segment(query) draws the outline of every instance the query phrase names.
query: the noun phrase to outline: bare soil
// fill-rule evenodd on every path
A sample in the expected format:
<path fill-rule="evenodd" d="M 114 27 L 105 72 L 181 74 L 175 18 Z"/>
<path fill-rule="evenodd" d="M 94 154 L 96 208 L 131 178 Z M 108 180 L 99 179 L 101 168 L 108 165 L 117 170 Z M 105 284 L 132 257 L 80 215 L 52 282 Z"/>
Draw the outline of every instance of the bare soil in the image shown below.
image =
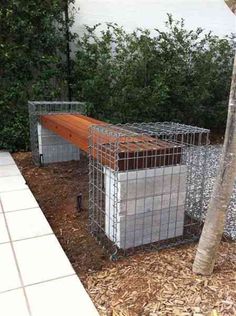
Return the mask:
<path fill-rule="evenodd" d="M 14 157 L 26 180 L 68 257 L 98 309 L 100 315 L 126 316 L 147 315 L 151 316 L 160 315 L 174 315 L 193 316 L 209 315 L 213 316 L 220 315 L 236 315 L 236 247 L 234 242 L 221 242 L 219 255 L 213 276 L 203 277 L 194 275 L 191 270 L 195 252 L 197 245 L 191 245 L 155 252 L 140 252 L 128 257 L 121 258 L 118 262 L 111 262 L 107 254 L 89 233 L 88 228 L 88 213 L 87 209 L 88 199 L 88 163 L 85 157 L 77 162 L 51 164 L 42 168 L 34 166 L 31 159 L 31 153 L 15 153 Z M 83 210 L 79 212 L 76 208 L 76 197 L 80 192 L 83 196 Z"/>

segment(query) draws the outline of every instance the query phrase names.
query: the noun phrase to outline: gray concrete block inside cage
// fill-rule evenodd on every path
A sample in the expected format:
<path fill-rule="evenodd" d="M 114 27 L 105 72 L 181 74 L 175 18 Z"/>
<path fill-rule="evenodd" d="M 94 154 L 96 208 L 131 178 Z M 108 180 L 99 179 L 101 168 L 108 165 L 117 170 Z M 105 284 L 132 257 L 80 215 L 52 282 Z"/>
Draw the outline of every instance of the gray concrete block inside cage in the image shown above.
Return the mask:
<path fill-rule="evenodd" d="M 104 181 L 106 197 L 105 200 L 105 231 L 107 236 L 120 248 L 125 249 L 180 236 L 183 234 L 186 192 L 187 172 L 186 165 L 171 166 L 124 172 L 115 172 L 108 168 L 104 168 Z"/>
<path fill-rule="evenodd" d="M 79 160 L 80 158 L 80 149 L 75 146 L 62 138 L 51 131 L 45 128 L 39 123 L 38 122 L 37 129 L 38 133 L 38 137 L 39 155 L 42 156 L 43 163 L 49 163 L 62 162 L 74 160 Z"/>

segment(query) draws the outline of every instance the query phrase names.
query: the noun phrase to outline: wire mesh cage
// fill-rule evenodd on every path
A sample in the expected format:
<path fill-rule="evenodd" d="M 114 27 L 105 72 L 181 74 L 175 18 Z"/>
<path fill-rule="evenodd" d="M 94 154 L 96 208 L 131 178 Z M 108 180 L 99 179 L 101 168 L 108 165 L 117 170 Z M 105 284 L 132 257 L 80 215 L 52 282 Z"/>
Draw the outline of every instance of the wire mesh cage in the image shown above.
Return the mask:
<path fill-rule="evenodd" d="M 90 130 L 89 143 L 89 225 L 91 233 L 107 248 L 111 251 L 119 249 L 127 252 L 137 247 L 164 247 L 176 244 L 192 241 L 198 238 L 202 227 L 201 216 L 205 178 L 205 172 L 207 149 L 209 142 L 209 130 L 187 125 L 166 122 L 158 123 L 141 123 L 118 125 L 92 126 Z"/>
<path fill-rule="evenodd" d="M 86 114 L 86 104 L 82 102 L 52 101 L 29 101 L 28 105 L 30 128 L 30 135 L 32 156 L 33 160 L 36 165 L 41 165 L 45 163 L 64 161 L 71 160 L 75 160 L 79 159 L 79 149 L 74 146 L 52 132 L 44 128 L 41 123 L 40 117 L 43 115 L 70 114 L 75 114 L 77 113 L 82 114 Z"/>
<path fill-rule="evenodd" d="M 223 148 L 221 143 L 216 145 L 212 145 L 208 147 L 207 162 L 205 176 L 206 179 L 204 187 L 204 197 L 203 210 L 201 214 L 204 221 L 213 190 L 213 188 L 218 172 L 220 165 L 220 161 L 222 154 L 222 150 Z M 226 221 L 224 229 L 224 236 L 232 240 L 236 241 L 236 180 L 235 182 L 233 190 L 230 201 L 228 205 L 226 216 Z"/>

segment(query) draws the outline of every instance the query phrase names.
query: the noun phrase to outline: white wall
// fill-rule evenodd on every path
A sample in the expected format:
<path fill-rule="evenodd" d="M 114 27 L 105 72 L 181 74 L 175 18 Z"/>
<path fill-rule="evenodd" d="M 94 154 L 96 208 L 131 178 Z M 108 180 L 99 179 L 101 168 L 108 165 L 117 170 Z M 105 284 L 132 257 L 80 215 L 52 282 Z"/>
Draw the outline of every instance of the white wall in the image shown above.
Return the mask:
<path fill-rule="evenodd" d="M 148 28 L 152 30 L 156 27 L 163 29 L 167 13 L 171 13 L 176 19 L 184 18 L 186 23 L 186 27 L 190 29 L 201 27 L 208 31 L 213 31 L 216 35 L 223 36 L 236 31 L 236 20 L 235 16 L 230 10 L 223 0 L 76 0 L 75 6 L 80 8 L 79 12 L 77 13 L 73 30 L 79 33 L 83 32 L 83 25 L 86 24 L 91 26 L 97 23 L 111 22 L 115 22 L 120 25 L 124 26 L 127 31 L 131 31 L 137 27 Z"/>

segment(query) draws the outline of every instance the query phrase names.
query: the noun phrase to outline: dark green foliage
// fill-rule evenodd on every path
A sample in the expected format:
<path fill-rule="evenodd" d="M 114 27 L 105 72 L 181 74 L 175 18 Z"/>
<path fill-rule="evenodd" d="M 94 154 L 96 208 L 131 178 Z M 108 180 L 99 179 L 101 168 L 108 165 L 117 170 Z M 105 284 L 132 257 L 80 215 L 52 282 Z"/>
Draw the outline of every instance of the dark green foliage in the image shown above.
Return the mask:
<path fill-rule="evenodd" d="M 156 29 L 156 36 L 151 38 L 149 30 L 138 30 L 128 35 L 123 29 L 115 25 L 108 24 L 106 30 L 102 32 L 102 36 L 96 36 L 99 25 L 92 28 L 87 27 L 87 33 L 79 41 L 74 75 L 76 79 L 74 89 L 78 99 L 92 102 L 91 114 L 99 118 L 114 122 L 171 120 L 208 127 L 214 129 L 224 129 L 226 115 L 233 56 L 233 42 L 229 38 L 221 39 L 211 34 L 205 34 L 200 28 L 195 31 L 186 31 L 183 21 L 174 21 L 170 15 L 166 24 L 167 29 L 164 33 Z"/>
<path fill-rule="evenodd" d="M 4 148 L 12 150 L 21 149 L 27 149 L 29 145 L 29 140 L 27 104 L 28 100 L 54 100 L 62 96 L 64 99 L 65 83 L 65 64 L 63 54 L 65 50 L 65 46 L 63 12 L 64 6 L 63 1 L 56 0 L 50 1 L 30 0 L 9 0 L 11 1 L 2 0 L 0 6 L 0 74 L 1 78 L 0 87 L 0 149 Z"/>
<path fill-rule="evenodd" d="M 89 102 L 89 111 L 92 116 L 112 122 L 153 121 L 171 120 L 198 125 L 220 130 L 224 130 L 229 90 L 233 53 L 232 40 L 228 38 L 222 39 L 210 34 L 205 35 L 201 29 L 194 31 L 185 30 L 183 21 L 176 22 L 168 15 L 167 29 L 164 33 L 156 29 L 156 36 L 150 36 L 149 30 L 137 30 L 130 35 L 117 25 L 107 24 L 107 30 L 96 36 L 99 26 L 87 29 L 87 33 L 78 40 L 78 50 L 74 61 L 71 61 L 72 74 L 69 79 L 72 83 L 72 98 L 76 100 Z M 0 149 L 5 148 L 11 150 L 25 150 L 29 148 L 29 132 L 27 106 L 28 100 L 67 100 L 67 78 L 65 26 L 63 17 L 66 0 L 41 1 L 37 0 L 2 0 L 0 6 Z M 74 20 L 69 20 L 70 26 Z M 69 4 L 74 0 L 68 0 Z"/>

